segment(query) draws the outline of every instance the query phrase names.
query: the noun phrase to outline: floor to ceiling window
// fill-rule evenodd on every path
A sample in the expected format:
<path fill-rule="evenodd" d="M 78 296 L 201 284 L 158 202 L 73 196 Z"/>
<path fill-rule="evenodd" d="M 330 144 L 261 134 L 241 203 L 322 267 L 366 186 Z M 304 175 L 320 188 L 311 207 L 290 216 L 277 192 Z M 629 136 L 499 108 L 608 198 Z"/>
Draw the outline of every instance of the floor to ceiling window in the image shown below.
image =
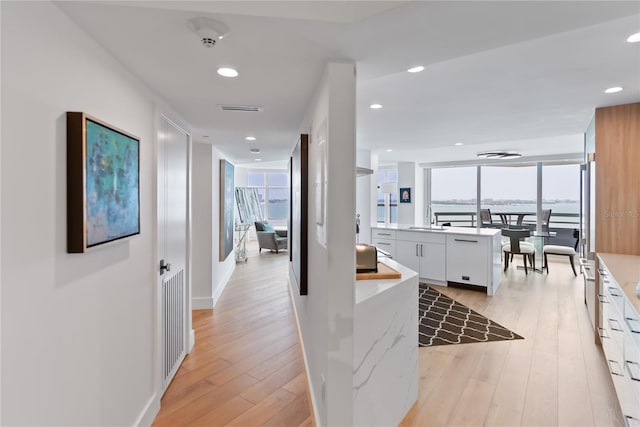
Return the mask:
<path fill-rule="evenodd" d="M 263 215 L 268 221 L 277 222 L 282 222 L 286 220 L 288 216 L 289 202 L 289 177 L 288 172 L 249 171 L 247 178 L 247 187 L 252 187 L 257 189 Z"/>
<path fill-rule="evenodd" d="M 448 222 L 453 226 L 468 226 L 475 225 L 475 215 L 477 208 L 477 166 L 469 167 L 456 167 L 432 169 L 431 174 L 431 199 L 432 219 L 440 224 Z"/>
<path fill-rule="evenodd" d="M 580 164 L 551 164 L 542 166 L 542 209 L 552 209 L 551 224 L 552 227 L 563 228 L 578 228 L 578 218 L 580 207 Z"/>
<path fill-rule="evenodd" d="M 376 173 L 378 189 L 377 194 L 377 223 L 385 223 L 385 215 L 388 215 L 390 223 L 397 223 L 398 213 L 398 189 L 396 188 L 391 193 L 386 194 L 380 189 L 383 188 L 385 183 L 395 183 L 397 188 L 397 169 L 385 168 L 380 168 Z M 385 196 L 390 198 L 389 206 L 385 208 Z"/>
<path fill-rule="evenodd" d="M 501 212 L 509 223 L 515 223 L 521 219 L 535 222 L 537 207 L 537 168 L 535 164 L 529 165 L 482 166 L 481 171 L 481 209 L 490 209 L 494 220 L 499 222 Z M 519 216 L 510 213 L 528 213 L 528 215 Z"/>

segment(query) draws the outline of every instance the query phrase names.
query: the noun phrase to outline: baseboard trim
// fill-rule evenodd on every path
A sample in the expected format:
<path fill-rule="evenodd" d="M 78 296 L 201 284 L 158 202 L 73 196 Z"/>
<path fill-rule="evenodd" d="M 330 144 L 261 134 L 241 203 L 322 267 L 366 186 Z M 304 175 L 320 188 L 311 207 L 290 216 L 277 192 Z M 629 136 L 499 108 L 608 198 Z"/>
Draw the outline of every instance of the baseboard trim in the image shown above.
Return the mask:
<path fill-rule="evenodd" d="M 209 309 L 213 308 L 213 298 L 211 297 L 193 297 L 192 300 L 192 309 L 194 310 L 205 309 Z"/>
<path fill-rule="evenodd" d="M 195 330 L 193 329 L 191 329 L 189 334 L 188 349 L 187 353 L 191 353 L 195 344 Z"/>
<path fill-rule="evenodd" d="M 235 262 L 232 269 L 231 267 L 221 281 L 218 286 L 212 298 L 212 303 L 211 308 L 215 307 L 223 292 L 231 278 L 235 270 Z"/>
<path fill-rule="evenodd" d="M 304 342 L 300 329 L 300 325 L 297 312 L 290 277 L 288 280 L 288 284 L 290 299 L 290 303 L 293 308 L 293 311 L 296 323 L 296 327 L 302 352 L 304 365 L 308 384 L 308 388 L 312 409 L 314 419 L 316 427 L 321 427 L 322 425 L 318 416 L 318 408 L 313 390 L 314 390 L 309 369 L 309 366 L 306 354 Z"/>
<path fill-rule="evenodd" d="M 137 427 L 138 426 L 146 427 L 147 426 L 151 426 L 160 409 L 160 399 L 157 392 L 154 392 L 153 396 L 150 399 L 145 406 L 138 418 L 133 425 Z"/>

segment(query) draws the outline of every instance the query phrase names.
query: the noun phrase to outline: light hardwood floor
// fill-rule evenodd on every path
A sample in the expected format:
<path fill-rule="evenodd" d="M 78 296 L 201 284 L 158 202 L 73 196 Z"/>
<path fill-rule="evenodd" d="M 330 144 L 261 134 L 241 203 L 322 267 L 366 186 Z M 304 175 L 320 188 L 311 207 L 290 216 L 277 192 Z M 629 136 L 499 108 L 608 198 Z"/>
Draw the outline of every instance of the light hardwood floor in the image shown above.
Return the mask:
<path fill-rule="evenodd" d="M 503 426 L 624 426 L 613 387 L 599 347 L 595 345 L 582 295 L 582 276 L 574 277 L 565 257 L 550 260 L 550 274 L 531 273 L 527 275 L 511 266 L 504 275 L 503 282 L 495 297 L 488 297 L 480 292 L 450 288 L 437 289 L 523 336 L 523 340 L 441 346 L 420 349 L 419 399 L 402 422 L 402 426 L 468 426 L 472 425 Z M 164 397 L 154 426 L 205 426 L 226 425 L 249 426 L 313 426 L 301 352 L 286 283 L 288 254 L 257 253 L 257 248 L 251 244 L 249 262 L 237 265 L 236 271 L 215 309 L 194 311 L 193 321 L 197 342 Z"/>
<path fill-rule="evenodd" d="M 250 245 L 249 250 L 250 257 L 247 263 L 238 263 L 232 277 L 214 310 L 193 310 L 193 319 L 196 341 L 193 351 L 186 358 L 161 401 L 161 409 L 153 425 L 159 427 L 194 426 L 313 426 L 305 373 L 295 320 L 287 289 L 288 253 L 275 254 L 268 251 L 258 254 L 257 245 Z"/>

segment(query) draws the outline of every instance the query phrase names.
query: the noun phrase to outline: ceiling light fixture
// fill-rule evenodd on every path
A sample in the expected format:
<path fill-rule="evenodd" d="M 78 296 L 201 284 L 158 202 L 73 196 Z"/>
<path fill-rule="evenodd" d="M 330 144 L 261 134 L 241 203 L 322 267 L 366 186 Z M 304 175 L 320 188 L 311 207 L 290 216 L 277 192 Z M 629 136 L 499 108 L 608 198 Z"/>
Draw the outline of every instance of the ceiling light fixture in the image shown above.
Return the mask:
<path fill-rule="evenodd" d="M 390 149 L 386 149 L 386 152 L 391 152 L 394 150 Z"/>
<path fill-rule="evenodd" d="M 407 70 L 410 73 L 417 73 L 422 71 L 426 68 L 423 66 L 415 66 L 417 67 L 413 67 Z"/>
<path fill-rule="evenodd" d="M 612 87 L 605 90 L 604 93 L 609 94 L 620 92 L 624 89 L 622 87 L 616 86 L 617 87 Z"/>
<path fill-rule="evenodd" d="M 485 152 L 479 153 L 478 152 L 477 157 L 490 159 L 504 159 L 517 158 L 522 157 L 522 154 L 513 152 L 501 152 L 497 151 L 495 152 Z"/>
<path fill-rule="evenodd" d="M 256 158 L 253 160 L 258 162 L 263 160 L 260 158 Z"/>
<path fill-rule="evenodd" d="M 214 47 L 217 41 L 222 39 L 229 34 L 229 28 L 223 23 L 214 19 L 206 17 L 197 17 L 187 20 L 187 27 L 199 37 L 202 45 L 208 48 Z"/>
<path fill-rule="evenodd" d="M 375 104 L 371 104 L 370 107 L 372 109 L 381 109 L 382 107 L 382 105 L 381 104 L 373 103 Z"/>
<path fill-rule="evenodd" d="M 245 140 L 250 141 L 255 141 L 256 139 L 256 138 L 252 136 L 249 136 L 245 137 Z"/>
<path fill-rule="evenodd" d="M 238 72 L 234 69 L 229 67 L 219 67 L 217 71 L 218 74 L 225 77 L 236 77 L 238 76 Z"/>
<path fill-rule="evenodd" d="M 640 42 L 640 32 L 639 32 L 629 36 L 626 40 L 627 42 L 632 43 Z"/>
<path fill-rule="evenodd" d="M 453 145 L 458 146 L 462 146 L 465 144 L 461 142 L 457 142 L 459 143 L 456 143 Z"/>

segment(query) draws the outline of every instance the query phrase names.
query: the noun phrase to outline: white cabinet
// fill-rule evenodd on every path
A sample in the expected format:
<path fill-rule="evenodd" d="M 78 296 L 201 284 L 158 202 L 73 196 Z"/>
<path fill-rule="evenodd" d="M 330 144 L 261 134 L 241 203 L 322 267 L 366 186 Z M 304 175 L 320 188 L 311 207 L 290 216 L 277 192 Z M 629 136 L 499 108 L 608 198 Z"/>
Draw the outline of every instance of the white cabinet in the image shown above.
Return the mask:
<path fill-rule="evenodd" d="M 446 260 L 446 239 L 445 235 L 434 232 L 420 232 L 398 231 L 396 235 L 396 260 L 419 273 L 420 278 L 441 284 L 445 282 Z"/>
<path fill-rule="evenodd" d="M 609 369 L 619 402 L 627 425 L 640 424 L 640 317 L 630 303 L 616 279 L 608 269 L 600 255 L 598 255 L 600 268 L 598 277 L 599 289 L 600 322 L 599 333 L 606 364 Z"/>
<path fill-rule="evenodd" d="M 449 282 L 464 283 L 486 287 L 488 295 L 493 295 L 497 290 L 502 279 L 501 256 L 501 236 L 499 230 L 487 229 L 472 229 L 453 227 L 442 230 L 414 230 L 406 227 L 396 229 L 372 228 L 372 243 L 381 249 L 391 252 L 396 261 L 419 273 L 419 278 L 433 284 L 446 286 Z"/>
<path fill-rule="evenodd" d="M 396 234 L 395 230 L 376 229 L 372 229 L 372 244 L 378 248 L 384 251 L 389 253 L 394 260 L 396 257 Z"/>

